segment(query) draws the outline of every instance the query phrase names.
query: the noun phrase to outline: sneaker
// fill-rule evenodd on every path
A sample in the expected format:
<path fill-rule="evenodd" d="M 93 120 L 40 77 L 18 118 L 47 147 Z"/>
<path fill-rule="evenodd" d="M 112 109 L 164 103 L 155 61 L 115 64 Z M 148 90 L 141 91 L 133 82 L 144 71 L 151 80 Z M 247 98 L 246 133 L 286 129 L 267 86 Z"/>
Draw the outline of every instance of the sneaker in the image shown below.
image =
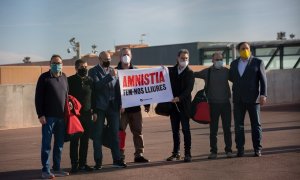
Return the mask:
<path fill-rule="evenodd" d="M 53 171 L 53 173 L 56 177 L 60 177 L 69 176 L 69 173 L 61 170 L 57 170 L 59 171 Z"/>
<path fill-rule="evenodd" d="M 93 169 L 96 170 L 101 170 L 102 169 L 102 165 L 98 165 L 100 164 L 96 165 L 95 165 Z"/>
<path fill-rule="evenodd" d="M 181 158 L 180 154 L 173 154 L 165 160 L 170 161 L 174 161 L 182 159 Z"/>
<path fill-rule="evenodd" d="M 226 152 L 226 157 L 228 158 L 232 158 L 233 156 L 232 152 Z"/>
<path fill-rule="evenodd" d="M 119 161 L 114 161 L 113 163 L 113 167 L 120 168 L 126 168 L 127 166 L 125 162 L 121 160 L 117 160 Z"/>
<path fill-rule="evenodd" d="M 79 169 L 79 171 L 88 171 L 86 172 L 91 171 L 95 170 L 91 167 L 87 165 L 83 165 L 85 166 L 81 166 L 77 169 Z"/>
<path fill-rule="evenodd" d="M 216 159 L 217 157 L 217 153 L 211 153 L 208 157 L 208 159 Z"/>
<path fill-rule="evenodd" d="M 261 150 L 256 150 L 254 154 L 254 157 L 261 157 Z"/>
<path fill-rule="evenodd" d="M 147 159 L 143 156 L 138 156 L 134 158 L 134 162 L 137 163 L 147 163 L 151 161 Z"/>
<path fill-rule="evenodd" d="M 192 160 L 192 158 L 190 154 L 186 154 L 188 155 L 185 155 L 184 160 L 184 162 L 191 162 Z"/>
<path fill-rule="evenodd" d="M 42 176 L 41 174 L 42 179 L 54 179 L 55 177 L 55 175 L 50 172 L 42 172 Z"/>

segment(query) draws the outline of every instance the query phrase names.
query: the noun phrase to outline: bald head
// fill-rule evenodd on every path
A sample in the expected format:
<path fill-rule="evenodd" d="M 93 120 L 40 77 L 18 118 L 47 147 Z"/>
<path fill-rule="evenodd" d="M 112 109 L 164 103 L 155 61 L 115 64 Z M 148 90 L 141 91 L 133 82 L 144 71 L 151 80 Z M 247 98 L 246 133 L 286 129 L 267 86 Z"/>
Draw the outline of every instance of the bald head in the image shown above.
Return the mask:
<path fill-rule="evenodd" d="M 111 58 L 110 53 L 106 51 L 103 51 L 99 54 L 99 58 L 98 58 L 100 62 L 100 65 L 105 67 L 109 67 L 110 66 Z"/>

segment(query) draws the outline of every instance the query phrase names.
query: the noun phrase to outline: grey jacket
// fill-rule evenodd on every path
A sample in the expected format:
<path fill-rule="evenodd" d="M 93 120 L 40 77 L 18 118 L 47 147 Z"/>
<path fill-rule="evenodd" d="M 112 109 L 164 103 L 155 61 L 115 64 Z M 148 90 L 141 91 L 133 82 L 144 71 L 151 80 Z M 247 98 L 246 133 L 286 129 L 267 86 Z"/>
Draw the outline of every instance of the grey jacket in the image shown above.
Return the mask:
<path fill-rule="evenodd" d="M 224 67 L 220 69 L 216 69 L 213 65 L 209 68 L 211 69 L 209 86 L 208 89 L 208 101 L 211 103 L 228 103 L 230 99 L 231 95 L 229 84 L 228 79 L 229 81 L 229 69 L 225 67 Z M 207 84 L 208 72 L 208 68 L 205 69 L 199 72 L 195 72 L 194 74 L 195 78 L 199 78 L 204 79 L 206 84 Z"/>

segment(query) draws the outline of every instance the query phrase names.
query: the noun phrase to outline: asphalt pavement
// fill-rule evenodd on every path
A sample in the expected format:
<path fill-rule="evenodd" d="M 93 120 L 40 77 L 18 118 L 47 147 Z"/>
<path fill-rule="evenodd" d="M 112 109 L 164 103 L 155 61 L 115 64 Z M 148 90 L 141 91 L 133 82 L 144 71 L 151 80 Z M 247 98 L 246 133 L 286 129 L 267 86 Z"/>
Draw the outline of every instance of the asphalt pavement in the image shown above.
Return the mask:
<path fill-rule="evenodd" d="M 300 105 L 294 105 L 292 106 L 266 107 L 261 111 L 263 134 L 263 138 L 262 142 L 263 148 L 261 157 L 253 157 L 253 152 L 249 119 L 247 114 L 245 119 L 246 131 L 245 157 L 226 158 L 224 152 L 224 146 L 223 133 L 220 122 L 218 138 L 218 147 L 219 151 L 218 158 L 214 160 L 207 159 L 209 152 L 209 126 L 195 123 L 191 119 L 192 149 L 192 162 L 188 163 L 181 161 L 168 162 L 165 160 L 171 153 L 173 147 L 170 121 L 168 117 L 158 116 L 144 116 L 144 131 L 145 151 L 144 156 L 152 161 L 151 162 L 142 164 L 133 163 L 134 155 L 134 148 L 130 129 L 127 129 L 126 148 L 126 160 L 129 167 L 120 169 L 112 167 L 112 157 L 109 149 L 103 147 L 103 163 L 104 169 L 86 173 L 82 172 L 65 177 L 56 177 L 56 179 L 82 179 L 86 180 L 91 179 L 110 179 L 123 180 L 132 179 L 136 180 L 145 179 L 153 180 L 166 179 L 178 180 L 181 179 L 228 180 L 234 179 L 238 180 L 249 179 L 270 179 L 275 180 L 300 179 Z M 11 130 L 0 130 L 0 180 L 13 179 L 40 179 L 41 175 L 40 149 L 41 141 L 41 127 L 35 127 Z M 63 151 L 61 166 L 64 170 L 70 170 L 69 143 L 65 143 Z M 88 155 L 88 164 L 94 166 L 92 141 L 90 139 Z M 236 153 L 234 138 L 234 130 L 232 121 L 232 131 L 234 156 Z M 181 149 L 183 154 L 183 142 L 181 142 Z"/>

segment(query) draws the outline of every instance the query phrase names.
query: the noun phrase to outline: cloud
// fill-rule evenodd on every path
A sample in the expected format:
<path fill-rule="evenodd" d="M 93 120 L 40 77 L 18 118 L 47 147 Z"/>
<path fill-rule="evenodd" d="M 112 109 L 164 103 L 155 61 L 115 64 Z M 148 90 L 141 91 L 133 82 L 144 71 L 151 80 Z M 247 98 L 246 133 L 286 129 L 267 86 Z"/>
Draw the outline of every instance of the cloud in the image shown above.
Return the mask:
<path fill-rule="evenodd" d="M 23 63 L 23 59 L 28 56 L 32 62 L 43 61 L 47 60 L 48 59 L 40 56 L 41 55 L 33 54 L 27 54 L 12 52 L 0 51 L 0 65 L 3 64 L 8 64 L 19 63 Z"/>

